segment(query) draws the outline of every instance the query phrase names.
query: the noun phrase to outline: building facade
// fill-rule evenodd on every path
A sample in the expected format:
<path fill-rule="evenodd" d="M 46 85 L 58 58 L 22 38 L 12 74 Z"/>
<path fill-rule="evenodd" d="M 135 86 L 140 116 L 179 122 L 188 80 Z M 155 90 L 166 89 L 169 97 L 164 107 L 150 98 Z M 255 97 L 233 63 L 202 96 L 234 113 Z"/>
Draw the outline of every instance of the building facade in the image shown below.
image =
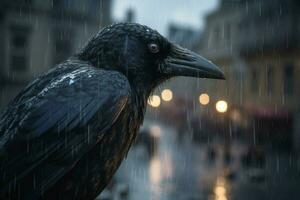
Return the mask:
<path fill-rule="evenodd" d="M 254 1 L 248 5 L 248 14 L 244 14 L 241 19 L 239 27 L 239 52 L 242 58 L 246 61 L 248 71 L 246 89 L 245 104 L 250 108 L 254 106 L 270 112 L 284 110 L 288 112 L 295 112 L 299 105 L 299 93 L 296 88 L 300 85 L 299 78 L 300 62 L 299 55 L 300 47 L 299 22 L 300 16 L 298 11 L 300 7 L 300 2 L 293 0 L 281 1 L 277 0 L 273 1 Z"/>
<path fill-rule="evenodd" d="M 0 57 L 0 109 L 24 87 L 28 82 L 58 63 L 70 56 L 86 43 L 89 38 L 99 30 L 99 28 L 111 22 L 111 0 L 105 0 L 100 1 L 94 0 L 83 1 L 77 0 L 47 0 L 43 1 L 37 0 L 21 0 L 13 1 L 3 0 L 0 4 Z"/>
<path fill-rule="evenodd" d="M 300 3 L 296 0 L 288 0 L 284 1 L 276 0 L 223 0 L 217 10 L 207 16 L 205 30 L 202 39 L 201 48 L 200 52 L 224 68 L 227 80 L 225 84 L 221 83 L 212 84 L 207 86 L 213 95 L 221 96 L 227 100 L 231 110 L 237 110 L 247 118 L 247 123 L 251 130 L 255 132 L 260 130 L 268 135 L 278 132 L 284 133 L 292 132 L 293 123 L 295 114 L 299 112 L 300 102 L 300 94 L 297 88 L 300 86 L 300 60 L 299 56 L 300 47 L 299 16 Z"/>
<path fill-rule="evenodd" d="M 215 11 L 206 16 L 206 24 L 201 42 L 200 53 L 214 62 L 218 65 L 221 66 L 224 71 L 226 77 L 226 81 L 209 81 L 206 85 L 208 91 L 213 91 L 210 95 L 215 99 L 221 99 L 229 101 L 230 104 L 238 107 L 243 104 L 244 88 L 244 81 L 243 79 L 245 71 L 245 64 L 238 51 L 238 28 L 239 20 L 243 12 L 243 5 L 238 1 L 221 1 L 219 8 Z"/>
<path fill-rule="evenodd" d="M 181 99 L 186 101 L 197 102 L 198 98 L 201 93 L 201 87 L 199 87 L 201 84 L 201 80 L 196 78 L 186 77 L 177 77 L 176 79 L 172 79 L 172 80 L 168 82 L 168 86 L 174 93 L 174 97 Z M 171 24 L 169 25 L 168 34 L 168 39 L 173 42 L 180 45 L 185 48 L 189 49 L 193 51 L 198 51 L 201 34 L 200 30 L 195 30 L 191 28 L 182 26 L 177 24 Z"/>

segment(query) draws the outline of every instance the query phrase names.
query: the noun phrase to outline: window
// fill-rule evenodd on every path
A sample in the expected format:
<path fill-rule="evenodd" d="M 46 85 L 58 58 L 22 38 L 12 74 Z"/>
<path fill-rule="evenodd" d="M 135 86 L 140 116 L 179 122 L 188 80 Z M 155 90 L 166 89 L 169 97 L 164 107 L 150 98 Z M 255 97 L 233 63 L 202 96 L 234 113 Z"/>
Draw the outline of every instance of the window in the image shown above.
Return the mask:
<path fill-rule="evenodd" d="M 214 38 L 216 46 L 219 44 L 220 34 L 220 29 L 217 25 L 214 29 Z"/>
<path fill-rule="evenodd" d="M 71 3 L 73 3 L 69 0 L 54 0 L 52 1 L 53 5 L 53 9 L 64 9 L 69 8 L 71 7 Z"/>
<path fill-rule="evenodd" d="M 11 65 L 13 70 L 18 71 L 24 71 L 28 68 L 27 63 L 27 59 L 25 55 L 12 55 L 11 58 Z"/>
<path fill-rule="evenodd" d="M 268 65 L 266 69 L 266 87 L 268 96 L 271 96 L 273 92 L 273 86 L 274 82 L 273 84 L 274 74 L 274 70 L 273 66 L 269 65 Z"/>
<path fill-rule="evenodd" d="M 294 66 L 291 64 L 286 64 L 284 68 L 284 94 L 289 96 L 293 95 L 294 89 Z"/>
<path fill-rule="evenodd" d="M 28 6 L 32 4 L 32 0 L 14 0 L 13 2 L 19 5 L 27 5 Z"/>
<path fill-rule="evenodd" d="M 15 27 L 15 26 L 11 28 L 10 51 L 10 68 L 15 71 L 24 71 L 28 70 L 28 56 L 29 40 L 28 42 L 29 36 L 29 31 L 28 27 Z"/>
<path fill-rule="evenodd" d="M 55 33 L 56 37 L 55 36 L 54 53 L 54 62 L 57 63 L 58 63 L 66 59 L 71 56 L 72 51 L 71 38 L 71 32 L 67 30 L 61 29 L 56 29 L 54 33 Z"/>
<path fill-rule="evenodd" d="M 230 41 L 231 39 L 231 26 L 228 22 L 227 24 L 226 22 L 224 30 L 225 34 L 225 37 L 227 41 Z"/>
<path fill-rule="evenodd" d="M 257 71 L 254 67 L 251 72 L 251 80 L 250 84 L 251 86 L 251 90 L 252 94 L 256 94 L 258 90 L 258 76 L 257 78 L 258 74 Z"/>
<path fill-rule="evenodd" d="M 24 48 L 26 44 L 26 38 L 24 34 L 15 34 L 12 38 L 12 45 L 16 48 Z"/>
<path fill-rule="evenodd" d="M 68 58 L 69 56 L 70 58 L 71 52 L 71 44 L 69 40 L 67 39 L 57 39 L 55 43 L 55 63 L 58 63 Z"/>

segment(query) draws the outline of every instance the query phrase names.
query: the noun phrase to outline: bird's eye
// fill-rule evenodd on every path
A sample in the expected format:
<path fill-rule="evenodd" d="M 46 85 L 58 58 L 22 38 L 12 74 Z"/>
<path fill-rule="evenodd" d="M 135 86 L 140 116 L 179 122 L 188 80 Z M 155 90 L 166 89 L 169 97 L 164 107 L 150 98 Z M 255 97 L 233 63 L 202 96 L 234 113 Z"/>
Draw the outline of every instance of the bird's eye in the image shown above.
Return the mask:
<path fill-rule="evenodd" d="M 153 53 L 158 53 L 159 51 L 160 50 L 158 45 L 154 43 L 150 43 L 148 46 L 150 52 Z"/>

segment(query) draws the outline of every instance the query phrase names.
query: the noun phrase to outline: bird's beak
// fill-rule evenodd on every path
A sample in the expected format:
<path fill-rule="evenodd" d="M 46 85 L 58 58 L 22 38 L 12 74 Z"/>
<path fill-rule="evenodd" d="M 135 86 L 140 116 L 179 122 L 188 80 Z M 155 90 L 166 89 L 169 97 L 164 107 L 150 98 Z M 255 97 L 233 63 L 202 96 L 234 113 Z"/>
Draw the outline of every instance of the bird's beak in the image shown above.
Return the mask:
<path fill-rule="evenodd" d="M 225 79 L 224 72 L 223 74 L 222 70 L 210 61 L 191 51 L 187 49 L 181 47 L 177 45 L 172 45 L 171 50 L 171 52 L 170 56 L 165 59 L 165 66 L 163 72 L 171 76 L 187 76 L 203 78 L 224 79 Z"/>

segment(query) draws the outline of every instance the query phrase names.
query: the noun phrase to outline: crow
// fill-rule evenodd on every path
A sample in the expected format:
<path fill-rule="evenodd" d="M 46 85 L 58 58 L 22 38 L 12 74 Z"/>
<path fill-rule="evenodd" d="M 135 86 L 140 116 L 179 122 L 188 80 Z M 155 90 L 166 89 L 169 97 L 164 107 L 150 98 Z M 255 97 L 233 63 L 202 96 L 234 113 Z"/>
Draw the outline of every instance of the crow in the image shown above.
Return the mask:
<path fill-rule="evenodd" d="M 135 23 L 118 23 L 103 28 L 77 53 L 65 61 L 57 65 L 49 71 L 32 82 L 19 93 L 9 104 L 0 117 L 0 199 L 95 199 L 111 179 L 137 136 L 139 128 L 143 121 L 148 97 L 159 84 L 175 76 L 186 76 L 207 78 L 224 79 L 223 73 L 216 65 L 195 53 L 170 42 L 156 31 L 146 26 Z"/>

